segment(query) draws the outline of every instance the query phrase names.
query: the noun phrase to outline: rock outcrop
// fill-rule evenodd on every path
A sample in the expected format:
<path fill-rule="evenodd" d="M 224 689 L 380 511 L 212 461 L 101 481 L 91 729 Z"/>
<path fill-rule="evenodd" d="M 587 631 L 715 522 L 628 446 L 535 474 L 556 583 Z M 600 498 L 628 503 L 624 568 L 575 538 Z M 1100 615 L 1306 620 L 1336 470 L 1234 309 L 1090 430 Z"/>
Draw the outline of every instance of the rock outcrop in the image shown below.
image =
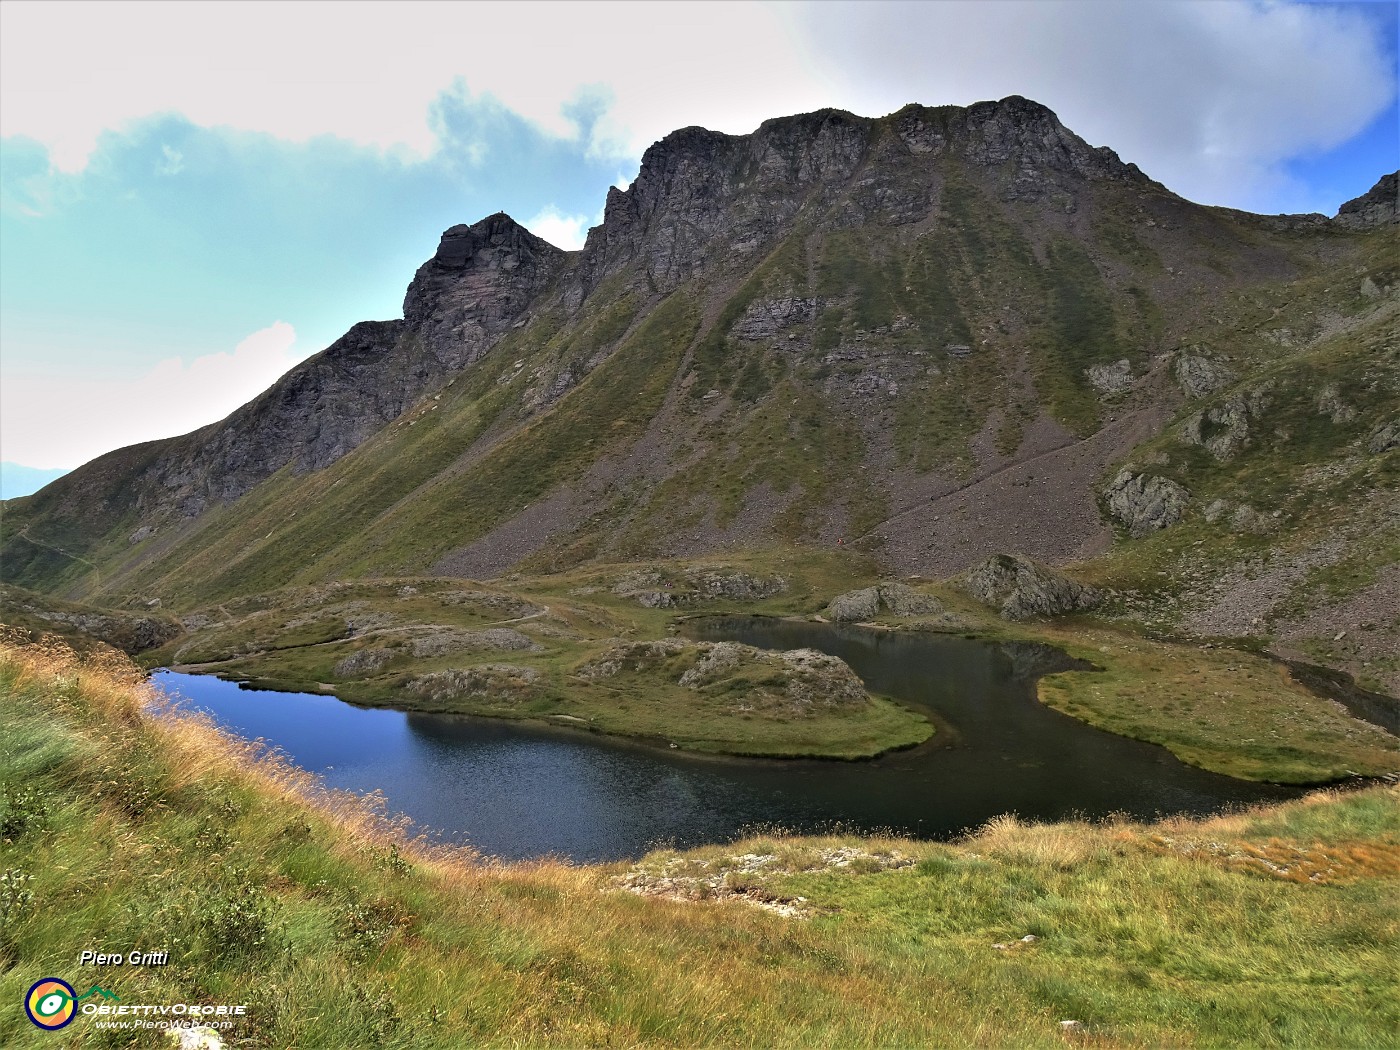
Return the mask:
<path fill-rule="evenodd" d="M 529 307 L 560 271 L 566 258 L 566 253 L 531 233 L 504 213 L 497 213 L 471 225 L 456 225 L 443 233 L 436 254 L 418 269 L 406 293 L 403 308 L 405 326 L 416 335 L 429 355 L 445 370 L 457 370 L 479 359 L 501 335 L 524 318 Z"/>
<path fill-rule="evenodd" d="M 1400 223 L 1400 172 L 1394 172 L 1383 176 L 1367 193 L 1343 204 L 1333 222 L 1351 229 L 1369 229 Z"/>
<path fill-rule="evenodd" d="M 1367 444 L 1367 449 L 1370 453 L 1378 455 L 1393 449 L 1400 447 L 1400 419 L 1396 419 L 1382 426 L 1369 437 Z"/>
<path fill-rule="evenodd" d="M 862 682 L 843 660 L 809 649 L 774 652 L 732 642 L 712 643 L 669 639 L 618 645 L 581 664 L 574 673 L 586 681 L 604 680 L 627 674 L 641 674 L 669 680 L 682 687 L 703 693 L 741 711 L 778 709 L 792 713 L 812 713 L 823 708 L 862 706 L 870 701 Z"/>
<path fill-rule="evenodd" d="M 456 668 L 417 676 L 410 680 L 407 686 L 408 691 L 422 698 L 439 703 L 446 703 L 456 700 L 470 700 L 519 703 L 535 697 L 541 678 L 540 672 L 532 668 L 501 664 L 483 664 L 464 668 Z"/>
<path fill-rule="evenodd" d="M 386 648 L 367 648 L 358 650 L 338 661 L 333 667 L 333 674 L 340 678 L 357 678 L 370 676 L 376 673 L 395 656 L 394 650 Z"/>
<path fill-rule="evenodd" d="M 1134 472 L 1126 467 L 1118 473 L 1103 493 L 1109 513 L 1126 528 L 1131 536 L 1139 538 L 1178 523 L 1190 498 L 1189 492 L 1179 484 L 1167 478 Z"/>
<path fill-rule="evenodd" d="M 837 622 L 859 622 L 873 619 L 882 612 L 892 616 L 934 616 L 947 615 L 941 603 L 935 598 L 923 594 L 904 584 L 889 583 L 844 593 L 833 598 L 825 610 L 826 617 Z"/>
<path fill-rule="evenodd" d="M 50 630 L 60 634 L 75 633 L 132 654 L 138 653 L 161 646 L 182 634 L 182 625 L 168 619 L 118 611 L 90 611 L 78 608 L 58 608 L 45 598 L 20 589 L 0 585 L 0 617 L 9 624 L 30 626 L 43 633 Z"/>
<path fill-rule="evenodd" d="M 721 600 L 754 601 L 765 599 L 784 592 L 787 588 L 787 581 L 779 576 L 764 577 L 722 567 L 667 572 L 660 570 L 638 570 L 630 572 L 618 579 L 612 588 L 613 593 L 630 599 L 647 608 L 674 608 Z"/>
<path fill-rule="evenodd" d="M 1174 373 L 1181 388 L 1189 396 L 1195 398 L 1205 397 L 1227 386 L 1236 380 L 1234 372 L 1222 363 L 1214 359 L 1196 354 L 1182 353 L 1176 359 Z"/>
<path fill-rule="evenodd" d="M 1114 395 L 1122 393 L 1131 388 L 1135 380 L 1129 359 L 1125 358 L 1109 364 L 1094 365 L 1086 369 L 1086 377 L 1092 386 L 1100 393 L 1106 395 Z"/>
<path fill-rule="evenodd" d="M 1003 619 L 1014 620 L 1054 616 L 1093 609 L 1102 602 L 1102 594 L 1096 590 L 1036 564 L 1019 555 L 994 555 L 965 574 L 960 581 L 964 590 L 978 601 L 999 611 Z"/>
<path fill-rule="evenodd" d="M 1270 386 L 1266 383 L 1247 392 L 1234 394 L 1222 403 L 1196 413 L 1185 421 L 1181 429 L 1181 436 L 1186 442 L 1203 447 L 1216 458 L 1223 461 L 1231 459 L 1249 443 L 1251 435 L 1251 421 L 1261 415 L 1268 404 Z"/>

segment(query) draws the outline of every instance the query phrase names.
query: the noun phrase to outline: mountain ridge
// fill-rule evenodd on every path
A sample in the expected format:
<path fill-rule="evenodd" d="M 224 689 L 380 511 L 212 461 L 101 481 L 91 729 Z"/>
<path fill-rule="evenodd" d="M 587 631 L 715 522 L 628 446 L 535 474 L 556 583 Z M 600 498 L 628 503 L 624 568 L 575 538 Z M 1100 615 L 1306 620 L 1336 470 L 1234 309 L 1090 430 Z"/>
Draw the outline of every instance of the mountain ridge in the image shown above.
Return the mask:
<path fill-rule="evenodd" d="M 1018 549 L 1055 564 L 1105 555 L 1120 533 L 1100 494 L 1104 480 L 1194 404 L 1237 423 L 1239 454 L 1293 455 L 1248 419 L 1250 381 L 1320 345 L 1384 334 L 1399 278 L 1390 258 L 1394 176 L 1338 212 L 1347 218 L 1256 216 L 1192 204 L 1064 127 L 1048 108 L 1015 96 L 966 108 L 909 106 L 879 119 L 830 110 L 767 121 L 746 137 L 683 128 L 650 147 L 631 187 L 609 190 L 604 220 L 574 253 L 550 245 L 501 212 L 449 230 L 407 286 L 403 320 L 362 322 L 225 420 L 185 436 L 112 452 L 6 510 L 4 553 L 10 581 L 75 599 L 184 601 L 250 592 L 287 581 L 429 571 L 480 576 L 600 558 L 677 557 L 776 543 L 831 545 L 860 538 L 889 571 L 947 575 L 996 550 Z M 1342 382 L 1350 418 L 1334 425 L 1337 436 L 1382 422 L 1384 381 L 1353 392 Z M 1163 452 L 1173 484 L 1195 493 L 1208 472 L 1191 451 Z"/>

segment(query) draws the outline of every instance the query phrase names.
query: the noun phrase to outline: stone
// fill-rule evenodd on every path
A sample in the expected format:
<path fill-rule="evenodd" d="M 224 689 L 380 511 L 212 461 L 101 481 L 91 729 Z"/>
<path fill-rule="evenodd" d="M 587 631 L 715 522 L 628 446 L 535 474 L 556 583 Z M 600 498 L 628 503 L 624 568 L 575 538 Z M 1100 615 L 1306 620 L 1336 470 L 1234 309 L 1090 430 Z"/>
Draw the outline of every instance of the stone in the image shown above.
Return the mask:
<path fill-rule="evenodd" d="M 361 649 L 339 660 L 333 667 L 333 675 L 342 678 L 354 678 L 374 674 L 395 657 L 394 651 L 386 648 L 378 649 Z"/>
<path fill-rule="evenodd" d="M 1188 396 L 1195 398 L 1205 397 L 1231 384 L 1236 378 L 1232 370 L 1214 359 L 1196 354 L 1182 353 L 1177 357 L 1174 372 L 1179 385 Z"/>
<path fill-rule="evenodd" d="M 415 676 L 407 685 L 408 691 L 422 697 L 439 702 L 461 699 L 481 699 L 495 701 L 521 702 L 534 697 L 541 675 L 537 669 L 504 664 L 483 664 L 465 668 L 457 668 Z"/>
<path fill-rule="evenodd" d="M 944 611 L 942 604 L 936 598 L 924 594 L 905 584 L 899 583 L 889 583 L 878 586 L 880 606 L 894 616 L 912 616 L 937 615 Z"/>
<path fill-rule="evenodd" d="M 786 693 L 794 704 L 801 708 L 816 706 L 861 706 L 868 702 L 868 696 L 861 681 L 844 661 L 834 656 L 811 649 L 798 649 L 777 653 L 778 658 L 790 671 Z"/>
<path fill-rule="evenodd" d="M 1204 519 L 1209 523 L 1215 523 L 1228 513 L 1232 505 L 1226 500 L 1217 498 L 1205 507 L 1203 514 Z"/>
<path fill-rule="evenodd" d="M 1275 531 L 1276 525 L 1271 515 L 1262 514 L 1249 505 L 1242 503 L 1235 507 L 1230 519 L 1231 528 L 1235 531 L 1261 535 Z"/>
<path fill-rule="evenodd" d="M 1101 395 L 1113 395 L 1122 393 L 1131 388 L 1135 380 L 1133 375 L 1130 361 L 1125 358 L 1110 364 L 1103 364 L 1092 366 L 1085 370 L 1086 377 L 1090 383 Z"/>
<path fill-rule="evenodd" d="M 1270 388 L 1267 383 L 1247 393 L 1236 394 L 1220 404 L 1196 413 L 1185 421 L 1180 432 L 1182 440 L 1203 447 L 1218 459 L 1223 461 L 1231 459 L 1250 443 L 1251 435 L 1250 421 L 1261 414 L 1268 405 Z"/>
<path fill-rule="evenodd" d="M 738 338 L 754 341 L 774 338 L 788 328 L 810 322 L 822 308 L 823 301 L 817 298 L 787 297 L 776 299 L 759 301 L 750 305 L 731 330 L 731 334 Z"/>
<path fill-rule="evenodd" d="M 827 618 L 840 622 L 859 622 L 873 619 L 878 613 L 880 608 L 879 591 L 876 586 L 844 593 L 832 599 L 825 611 Z"/>
<path fill-rule="evenodd" d="M 1118 473 L 1103 494 L 1110 514 L 1128 529 L 1129 534 L 1135 538 L 1140 538 L 1153 532 L 1170 527 L 1180 521 L 1190 497 L 1188 490 L 1172 480 L 1158 476 L 1135 473 L 1126 467 Z"/>
<path fill-rule="evenodd" d="M 1334 424 L 1340 424 L 1349 422 L 1357 417 L 1357 410 L 1342 399 L 1337 384 L 1330 383 L 1323 386 L 1317 397 L 1317 406 L 1320 413 L 1329 417 Z"/>
<path fill-rule="evenodd" d="M 759 709 L 809 713 L 821 707 L 864 705 L 869 699 L 861 681 L 841 659 L 808 648 L 775 653 L 734 642 L 707 643 L 677 639 L 619 644 L 577 666 L 575 676 L 592 682 L 625 673 L 648 673 L 666 677 L 676 672 L 666 666 L 671 660 L 693 657 L 693 663 L 674 680 L 679 686 L 716 695 L 743 711 Z"/>
<path fill-rule="evenodd" d="M 964 590 L 978 601 L 999 611 L 1003 619 L 1014 620 L 1061 615 L 1096 608 L 1103 600 L 1099 591 L 1036 564 L 1024 556 L 999 554 L 990 557 L 963 575 L 960 582 Z"/>
<path fill-rule="evenodd" d="M 1396 419 L 1384 425 L 1371 435 L 1367 444 L 1368 451 L 1372 454 L 1381 454 L 1400 446 L 1400 419 Z"/>
<path fill-rule="evenodd" d="M 921 593 L 905 584 L 889 583 L 844 593 L 832 599 L 825 611 L 826 618 L 839 622 L 858 622 L 873 619 L 883 610 L 893 616 L 932 616 L 947 615 L 941 603 L 935 598 Z"/>

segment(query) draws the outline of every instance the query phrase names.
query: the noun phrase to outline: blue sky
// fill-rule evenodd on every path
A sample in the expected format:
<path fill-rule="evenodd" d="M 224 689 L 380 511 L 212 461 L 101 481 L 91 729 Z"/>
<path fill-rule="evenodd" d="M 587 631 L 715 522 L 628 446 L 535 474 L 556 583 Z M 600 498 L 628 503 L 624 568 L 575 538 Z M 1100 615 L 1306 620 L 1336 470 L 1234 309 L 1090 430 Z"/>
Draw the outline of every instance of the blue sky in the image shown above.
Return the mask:
<path fill-rule="evenodd" d="M 767 117 L 833 105 L 876 116 L 912 100 L 936 105 L 1023 94 L 1054 107 L 1066 124 L 1194 200 L 1262 211 L 1332 211 L 1397 166 L 1396 3 L 1070 3 L 650 4 L 567 4 L 37 4 L 6 0 L 0 18 L 0 458 L 37 467 L 71 467 L 115 446 L 186 431 L 222 416 L 360 319 L 399 317 L 404 287 L 446 227 L 504 209 L 553 242 L 572 249 L 598 218 L 608 185 L 629 182 L 647 143 L 688 123 L 745 133 Z"/>

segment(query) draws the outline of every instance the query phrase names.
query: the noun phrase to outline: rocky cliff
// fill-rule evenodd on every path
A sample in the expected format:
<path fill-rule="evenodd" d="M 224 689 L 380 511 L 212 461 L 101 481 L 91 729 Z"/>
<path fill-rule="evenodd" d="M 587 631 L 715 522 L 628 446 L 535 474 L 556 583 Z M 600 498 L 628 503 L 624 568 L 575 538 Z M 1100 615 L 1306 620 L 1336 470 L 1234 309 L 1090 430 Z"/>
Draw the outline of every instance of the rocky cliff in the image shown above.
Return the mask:
<path fill-rule="evenodd" d="M 1328 219 L 1282 221 L 1193 205 L 1064 127 L 1049 108 L 1015 96 L 963 108 L 910 106 L 881 119 L 830 110 L 767 121 L 749 136 L 682 128 L 651 147 L 628 190 L 609 189 L 604 218 L 579 252 L 562 253 L 502 214 L 450 229 L 407 288 L 403 319 L 362 323 L 226 419 L 187 436 L 110 453 L 7 509 L 3 530 L 6 579 L 75 598 L 137 594 L 175 603 L 363 573 L 440 572 L 490 576 L 517 566 L 563 566 L 590 558 L 670 557 L 767 544 L 857 545 L 893 569 L 949 576 L 1003 550 L 1055 565 L 1109 550 L 1120 522 L 1131 540 L 1181 530 L 1224 493 L 1220 464 L 1246 471 L 1270 455 L 1302 468 L 1384 428 L 1388 367 L 1365 356 L 1394 314 L 1395 176 Z M 1324 425 L 1279 368 L 1318 352 L 1336 373 L 1334 405 Z M 1148 475 L 1113 480 L 1128 459 L 1152 466 Z M 1137 454 L 1166 434 L 1176 443 Z M 1336 361 L 1366 358 L 1353 374 Z"/>

